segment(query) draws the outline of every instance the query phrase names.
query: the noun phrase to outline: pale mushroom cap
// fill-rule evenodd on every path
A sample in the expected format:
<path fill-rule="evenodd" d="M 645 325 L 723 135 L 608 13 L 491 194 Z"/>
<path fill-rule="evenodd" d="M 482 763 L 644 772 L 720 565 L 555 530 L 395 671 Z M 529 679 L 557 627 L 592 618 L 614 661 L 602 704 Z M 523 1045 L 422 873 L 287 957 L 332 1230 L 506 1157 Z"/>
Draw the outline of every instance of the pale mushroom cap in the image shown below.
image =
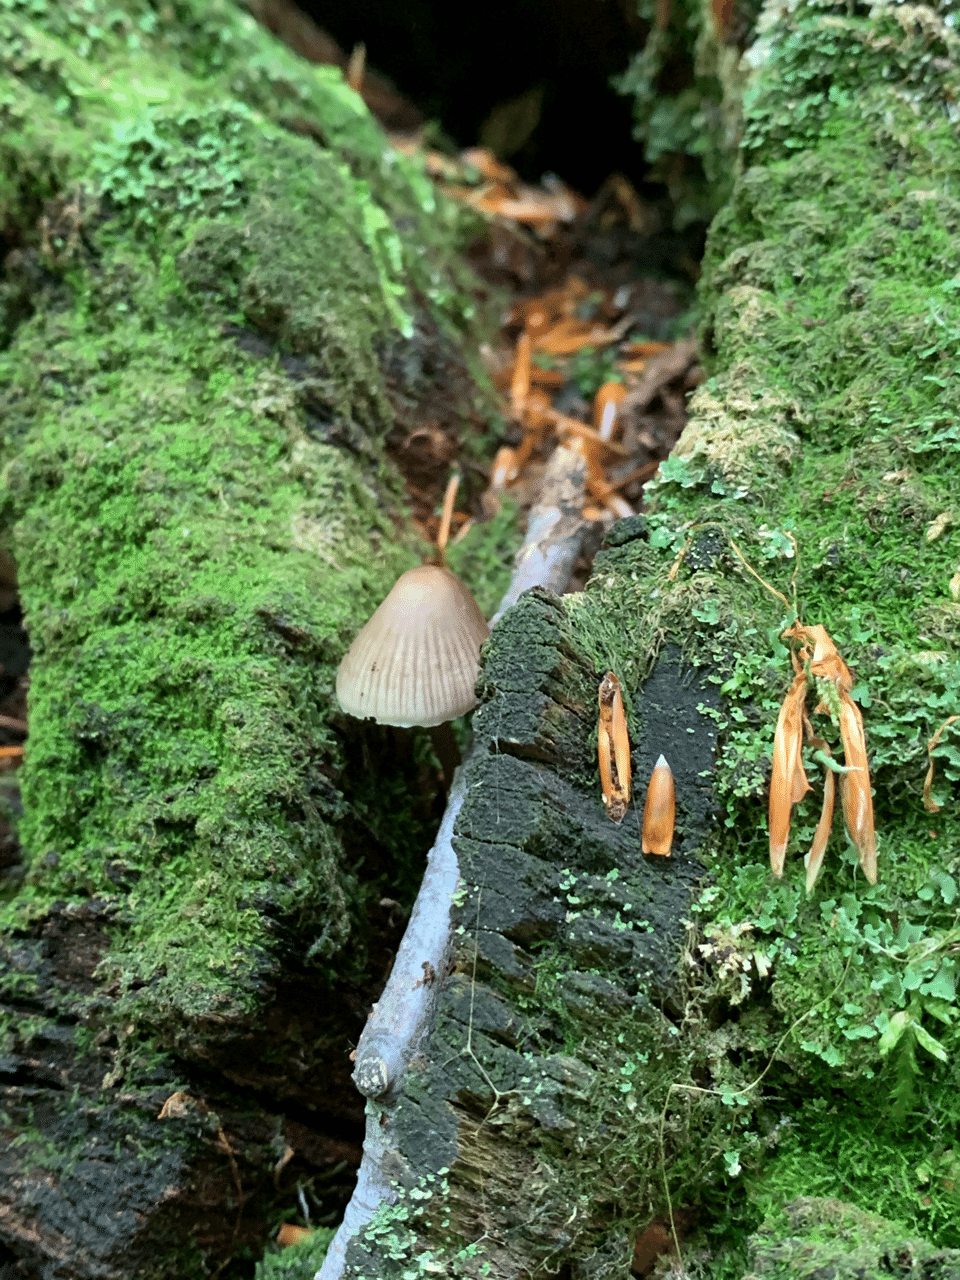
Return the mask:
<path fill-rule="evenodd" d="M 468 589 L 447 569 L 429 564 L 405 572 L 354 640 L 338 669 L 336 694 L 342 710 L 359 718 L 371 717 L 380 723 L 401 726 L 434 726 L 464 714 L 476 705 L 474 689 L 479 668 L 479 649 L 490 630 Z"/>

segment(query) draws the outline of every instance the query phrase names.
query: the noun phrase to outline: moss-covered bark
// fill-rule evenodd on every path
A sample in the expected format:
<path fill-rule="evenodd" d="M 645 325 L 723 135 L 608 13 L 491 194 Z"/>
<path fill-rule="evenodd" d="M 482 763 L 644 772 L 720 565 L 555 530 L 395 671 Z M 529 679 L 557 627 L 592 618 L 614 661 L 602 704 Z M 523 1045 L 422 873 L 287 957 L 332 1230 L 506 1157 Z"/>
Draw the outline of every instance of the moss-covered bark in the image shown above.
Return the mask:
<path fill-rule="evenodd" d="M 649 518 L 616 526 L 585 594 L 554 603 L 527 596 L 498 626 L 487 649 L 484 704 L 475 718 L 480 744 L 456 838 L 464 878 L 456 969 L 447 981 L 430 1061 L 382 1123 L 396 1126 L 398 1203 L 383 1209 L 347 1251 L 349 1276 L 625 1274 L 632 1230 L 679 1205 L 698 1206 L 712 1254 L 691 1250 L 691 1274 L 740 1278 L 752 1263 L 760 1275 L 877 1274 L 922 1265 L 925 1275 L 960 1275 L 956 957 L 960 928 L 959 724 L 945 729 L 935 752 L 934 814 L 922 802 L 928 739 L 960 706 L 958 339 L 960 333 L 956 121 L 960 63 L 951 7 L 769 4 L 761 15 L 746 82 L 740 168 L 732 197 L 712 228 L 704 277 L 704 342 L 714 375 L 694 396 L 690 425 L 654 490 Z M 797 808 L 784 879 L 771 875 L 765 819 L 776 712 L 793 676 L 783 630 L 794 618 L 794 601 L 804 624 L 824 624 L 853 670 L 866 724 L 879 842 L 879 884 L 866 885 L 837 817 L 822 879 L 808 897 L 801 860 L 818 820 L 823 767 L 809 761 L 814 793 Z M 637 809 L 616 829 L 603 814 L 594 756 L 597 682 L 612 669 L 628 693 Z M 678 836 L 671 861 L 644 860 L 638 848 L 644 786 L 661 750 L 677 774 Z M 849 1202 L 808 1225 L 782 1209 L 798 1196 Z M 816 722 L 840 753 L 837 729 L 822 715 Z"/>
<path fill-rule="evenodd" d="M 466 414 L 475 393 L 450 340 L 469 326 L 468 276 L 456 257 L 460 223 L 417 167 L 396 155 L 338 71 L 301 64 L 227 1 L 64 5 L 13 1 L 0 7 L 0 219 L 10 251 L 0 292 L 3 531 L 14 558 L 33 651 L 29 744 L 23 773 L 25 877 L 10 883 L 0 910 L 0 1064 L 10 1087 L 0 1107 L 0 1238 L 37 1276 L 190 1276 L 237 1250 L 261 1250 L 290 1140 L 284 1100 L 298 1108 L 299 1125 L 338 1123 L 329 1083 L 344 1083 L 368 996 L 359 988 L 370 946 L 387 950 L 377 933 L 379 897 L 401 895 L 428 823 L 403 796 L 412 763 L 376 778 L 334 730 L 333 673 L 345 646 L 397 572 L 417 559 L 385 443 L 399 403 L 407 413 L 435 366 L 455 373 L 437 391 Z M 158 1119 L 163 1100 L 176 1091 L 187 1099 Z"/>

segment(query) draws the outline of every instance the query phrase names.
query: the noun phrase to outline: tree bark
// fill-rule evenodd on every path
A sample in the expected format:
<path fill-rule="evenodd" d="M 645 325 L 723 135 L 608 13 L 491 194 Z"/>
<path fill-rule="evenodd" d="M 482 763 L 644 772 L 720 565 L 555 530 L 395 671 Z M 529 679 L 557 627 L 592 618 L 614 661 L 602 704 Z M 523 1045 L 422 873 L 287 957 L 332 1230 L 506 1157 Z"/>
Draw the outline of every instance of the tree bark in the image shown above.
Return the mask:
<path fill-rule="evenodd" d="M 474 750 L 453 837 L 462 883 L 451 904 L 456 951 L 440 990 L 435 1033 L 398 1093 L 368 1102 L 368 1123 L 391 1153 L 392 1197 L 344 1246 L 344 1276 L 622 1276 L 630 1265 L 635 1233 L 659 1214 L 675 1243 L 700 1213 L 703 1274 L 775 1274 L 784 1260 L 815 1256 L 817 1266 L 881 1268 L 896 1252 L 960 1274 L 952 1137 L 955 1114 L 958 730 L 947 724 L 932 751 L 937 775 L 925 807 L 927 744 L 960 706 L 960 554 L 955 533 L 958 461 L 956 337 L 960 333 L 956 123 L 959 47 L 945 6 L 766 5 L 744 63 L 741 141 L 734 194 L 712 227 L 704 272 L 702 338 L 713 376 L 693 397 L 689 427 L 650 492 L 649 516 L 615 525 L 585 594 L 558 600 L 533 591 L 502 617 L 486 649 Z M 785 627 L 801 623 L 826 627 L 853 670 L 866 724 L 879 842 L 879 885 L 865 885 L 837 816 L 823 878 L 808 896 L 800 859 L 817 825 L 825 766 L 805 756 L 815 795 L 797 807 L 784 878 L 770 872 L 766 815 L 774 725 L 793 674 Z M 597 686 L 608 669 L 618 676 L 628 702 L 635 806 L 619 827 L 605 817 L 596 771 Z M 646 782 L 661 752 L 676 774 L 677 829 L 672 858 L 642 856 L 640 826 Z M 907 1223 L 871 1225 L 869 1247 L 853 1258 L 848 1231 L 862 1209 Z M 813 729 L 843 753 L 819 688 L 806 702 Z M 818 1245 L 804 1254 L 798 1221 Z M 908 1250 L 908 1233 L 934 1241 Z"/>

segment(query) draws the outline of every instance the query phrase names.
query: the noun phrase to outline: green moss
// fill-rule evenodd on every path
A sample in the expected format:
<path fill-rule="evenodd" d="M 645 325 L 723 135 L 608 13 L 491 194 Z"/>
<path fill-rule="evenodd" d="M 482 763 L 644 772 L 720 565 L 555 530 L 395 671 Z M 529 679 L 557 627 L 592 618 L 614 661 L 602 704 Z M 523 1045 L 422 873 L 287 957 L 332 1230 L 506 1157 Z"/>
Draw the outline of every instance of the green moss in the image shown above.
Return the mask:
<path fill-rule="evenodd" d="M 317 765 L 338 755 L 326 718 L 335 662 L 345 642 L 405 559 L 354 460 L 305 434 L 297 388 L 277 371 L 213 334 L 182 288 L 169 288 L 144 255 L 128 273 L 129 292 L 111 320 L 81 287 L 70 310 L 44 312 L 22 330 L 5 362 L 8 391 L 25 417 L 31 391 L 35 418 L 6 479 L 26 618 L 37 658 L 31 693 L 32 754 L 24 775 L 24 841 L 35 857 L 17 912 L 39 910 L 54 897 L 115 896 L 117 877 L 126 882 L 128 918 L 111 961 L 128 984 L 156 975 L 146 1000 L 159 1018 L 175 1008 L 196 1014 L 215 988 L 228 1000 L 253 997 L 237 970 L 258 971 L 264 916 L 295 923 L 315 955 L 330 957 L 345 938 L 351 889 L 330 828 L 339 811 L 319 786 Z M 42 388 L 54 367 L 66 390 L 66 404 L 48 406 Z M 374 569 L 369 552 L 371 533 L 379 551 Z M 83 384 L 82 400 L 68 389 Z"/>
<path fill-rule="evenodd" d="M 13 2 L 0 5 L 0 63 L 5 71 L 0 210 L 23 239 L 23 280 L 6 295 L 9 344 L 0 355 L 4 518 L 33 649 L 30 754 L 22 776 L 27 880 L 0 920 L 5 930 L 25 928 L 55 902 L 99 898 L 111 915 L 111 939 L 99 972 L 117 998 L 100 1012 L 132 1036 L 151 1028 L 182 1044 L 204 1018 L 231 1024 L 256 1009 L 290 953 L 328 967 L 362 919 L 361 852 L 345 854 L 339 828 L 354 814 L 337 785 L 346 760 L 331 722 L 334 671 L 345 646 L 400 571 L 415 561 L 414 540 L 403 531 L 399 479 L 385 461 L 383 439 L 392 424 L 380 354 L 412 332 L 414 298 L 448 328 L 466 323 L 465 276 L 452 261 L 460 224 L 414 164 L 395 156 L 340 72 L 302 64 L 232 4 L 175 3 L 161 22 L 150 4 L 64 6 Z M 316 123 L 309 138 L 284 127 L 295 117 Z M 401 213 L 411 239 L 394 230 Z"/>
<path fill-rule="evenodd" d="M 900 1222 L 909 1221 L 914 1232 L 919 1221 L 925 1224 L 925 1234 L 936 1238 L 943 1247 L 960 1246 L 960 1201 L 957 1189 L 958 1159 L 953 1140 L 957 1120 L 956 1105 L 937 1114 L 934 1126 L 919 1119 L 891 1140 L 891 1133 L 877 1118 L 869 1103 L 854 1109 L 826 1097 L 817 1097 L 800 1107 L 780 1137 L 774 1177 L 747 1177 L 751 1197 L 764 1216 L 776 1218 L 787 1201 L 800 1194 L 849 1199 L 852 1186 L 861 1209 L 870 1204 L 872 1211 Z"/>
<path fill-rule="evenodd" d="M 927 1242 L 909 1237 L 899 1225 L 874 1213 L 862 1212 L 836 1198 L 802 1196 L 779 1208 L 750 1240 L 750 1273 L 743 1280 L 813 1280 L 828 1275 L 837 1280 L 883 1280 L 891 1275 L 945 1276 L 954 1274 L 960 1264 L 960 1254 L 955 1250 L 935 1251 Z"/>
<path fill-rule="evenodd" d="M 666 8 L 649 0 L 637 0 L 636 13 L 650 26 L 642 49 L 634 55 L 626 71 L 615 80 L 616 88 L 633 99 L 636 138 L 644 145 L 645 156 L 651 164 L 650 177 L 666 185 L 674 205 L 674 224 L 680 228 L 693 222 L 708 222 L 729 195 L 735 170 L 741 122 L 740 96 L 744 75 L 739 56 L 760 10 L 759 0 L 739 0 L 732 20 L 736 29 L 719 37 L 713 7 L 702 0 L 679 0 Z"/>
<path fill-rule="evenodd" d="M 116 7 L 101 0 L 67 7 L 41 0 L 4 0 L 0 7 L 0 66 L 5 72 L 0 90 L 0 212 L 6 227 L 30 227 L 40 215 L 44 202 L 72 184 L 97 182 L 123 204 L 128 196 L 138 202 L 141 222 L 155 213 L 136 193 L 149 189 L 183 212 L 195 206 L 202 193 L 167 149 L 181 147 L 189 171 L 213 194 L 218 185 L 231 185 L 230 125 L 223 135 L 218 124 L 240 111 L 252 123 L 268 123 L 305 133 L 313 140 L 304 153 L 315 160 L 319 143 L 343 166 L 328 200 L 334 202 L 340 185 L 352 186 L 358 212 L 351 229 L 366 243 L 393 321 L 409 337 L 414 319 L 410 285 L 428 303 L 449 335 L 457 332 L 475 316 L 470 273 L 450 252 L 468 231 L 457 205 L 438 194 L 419 164 L 385 147 L 382 131 L 337 68 L 311 66 L 269 36 L 231 0 L 177 0 L 160 16 L 147 0 Z M 178 115 L 194 112 L 199 127 L 194 137 L 170 126 Z M 401 215 L 409 234 L 398 235 L 394 223 Z M 134 163 L 112 160 L 126 152 Z"/>

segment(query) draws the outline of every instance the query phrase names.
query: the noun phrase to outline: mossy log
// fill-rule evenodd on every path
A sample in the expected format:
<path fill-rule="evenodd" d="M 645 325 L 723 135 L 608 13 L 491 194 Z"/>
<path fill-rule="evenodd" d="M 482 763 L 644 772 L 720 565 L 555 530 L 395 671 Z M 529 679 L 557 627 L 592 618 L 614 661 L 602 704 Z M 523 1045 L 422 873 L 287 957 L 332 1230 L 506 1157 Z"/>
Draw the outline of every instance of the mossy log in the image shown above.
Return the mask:
<path fill-rule="evenodd" d="M 3 546 L 14 556 L 33 655 L 28 748 L 22 773 L 24 866 L 5 876 L 0 912 L 0 1256 L 28 1277 L 188 1277 L 212 1272 L 233 1255 L 257 1257 L 299 1183 L 357 1158 L 363 1102 L 349 1085 L 349 1056 L 399 933 L 387 898 L 404 897 L 435 820 L 431 794 L 411 797 L 418 763 L 398 759 L 389 739 L 347 737 L 333 701 L 333 674 L 346 645 L 397 574 L 420 556 L 389 449 L 414 429 L 475 420 L 481 395 L 458 350 L 470 323 L 460 217 L 415 165 L 396 154 L 338 70 L 303 64 L 227 0 L 69 4 L 11 2 L 0 7 L 0 217 L 8 253 L 0 286 Z"/>
<path fill-rule="evenodd" d="M 800 1196 L 838 1197 L 903 1221 L 939 1246 L 959 1244 L 956 1159 L 957 740 L 953 725 L 938 740 L 932 814 L 922 807 L 927 741 L 960 706 L 957 373 L 956 41 L 946 8 L 799 5 L 765 10 L 751 52 L 736 191 L 714 226 L 704 279 L 705 347 L 714 367 L 647 519 L 617 525 L 582 597 L 525 596 L 491 637 L 457 846 L 463 883 L 454 905 L 457 953 L 441 984 L 435 1036 L 389 1108 L 370 1102 L 367 1122 L 392 1129 L 396 1196 L 347 1248 L 351 1276 L 624 1274 L 635 1228 L 684 1204 L 734 1244 L 714 1273 L 735 1275 L 737 1241 L 769 1214 L 751 1262 L 776 1267 L 776 1241 L 797 1229 L 779 1206 Z M 397 494 L 382 448 L 398 401 L 415 397 L 426 326 L 462 325 L 450 220 L 415 170 L 383 154 L 378 134 L 338 76 L 299 67 L 228 4 L 129 4 L 123 7 L 11 5 L 0 24 L 6 118 L 0 200 L 18 246 L 3 287 L 5 515 L 36 655 L 23 830 L 30 868 L 3 911 L 0 1241 L 37 1276 L 191 1276 L 262 1240 L 284 1171 L 324 1123 L 329 1082 L 349 1069 L 331 984 L 361 1025 L 369 885 L 410 846 L 415 819 L 395 804 L 404 778 L 365 770 L 329 715 L 332 673 L 350 634 L 409 551 L 388 515 Z M 792 670 L 783 642 L 795 588 L 803 622 L 825 624 L 856 673 L 875 777 L 881 883 L 865 889 L 838 829 L 821 885 L 807 898 L 799 858 L 817 820 L 811 799 L 798 809 L 785 879 L 772 880 L 765 853 L 765 783 L 776 712 Z M 612 669 L 628 693 L 637 801 L 661 751 L 677 776 L 678 830 L 672 859 L 645 860 L 635 811 L 616 828 L 601 806 L 594 757 L 596 685 Z M 317 1240 L 262 1268 L 312 1276 Z"/>
<path fill-rule="evenodd" d="M 690 424 L 651 492 L 649 515 L 615 525 L 584 594 L 559 599 L 531 592 L 501 619 L 486 647 L 474 750 L 453 838 L 463 881 L 453 904 L 454 956 L 439 993 L 436 1031 L 397 1094 L 368 1103 L 368 1125 L 388 1133 L 392 1199 L 345 1246 L 344 1276 L 622 1277 L 630 1266 L 634 1234 L 656 1216 L 688 1234 L 697 1214 L 705 1233 L 690 1262 L 691 1275 L 846 1275 L 852 1266 L 924 1265 L 924 1274 L 960 1276 L 956 963 L 960 886 L 960 706 L 960 367 L 960 212 L 956 134 L 960 63 L 952 6 L 768 4 L 744 63 L 741 139 L 734 193 L 712 226 L 704 272 L 702 342 L 713 376 L 693 397 Z M 807 894 L 802 859 L 819 819 L 824 766 L 808 761 L 813 794 L 797 807 L 784 877 L 770 872 L 766 812 L 774 725 L 794 672 L 784 630 L 797 618 L 827 628 L 853 672 L 866 724 L 879 844 L 879 884 L 867 885 L 837 815 L 821 881 Z M 627 693 L 635 806 L 618 827 L 603 812 L 596 763 L 597 687 L 612 670 Z M 644 858 L 639 846 L 644 787 L 661 752 L 676 774 L 677 831 L 672 858 Z M 785 1205 L 846 1203 L 816 1223 L 817 1248 L 807 1250 Z M 838 729 L 810 696 L 807 712 L 839 758 Z M 885 1221 L 857 1253 L 849 1232 L 875 1212 Z"/>

